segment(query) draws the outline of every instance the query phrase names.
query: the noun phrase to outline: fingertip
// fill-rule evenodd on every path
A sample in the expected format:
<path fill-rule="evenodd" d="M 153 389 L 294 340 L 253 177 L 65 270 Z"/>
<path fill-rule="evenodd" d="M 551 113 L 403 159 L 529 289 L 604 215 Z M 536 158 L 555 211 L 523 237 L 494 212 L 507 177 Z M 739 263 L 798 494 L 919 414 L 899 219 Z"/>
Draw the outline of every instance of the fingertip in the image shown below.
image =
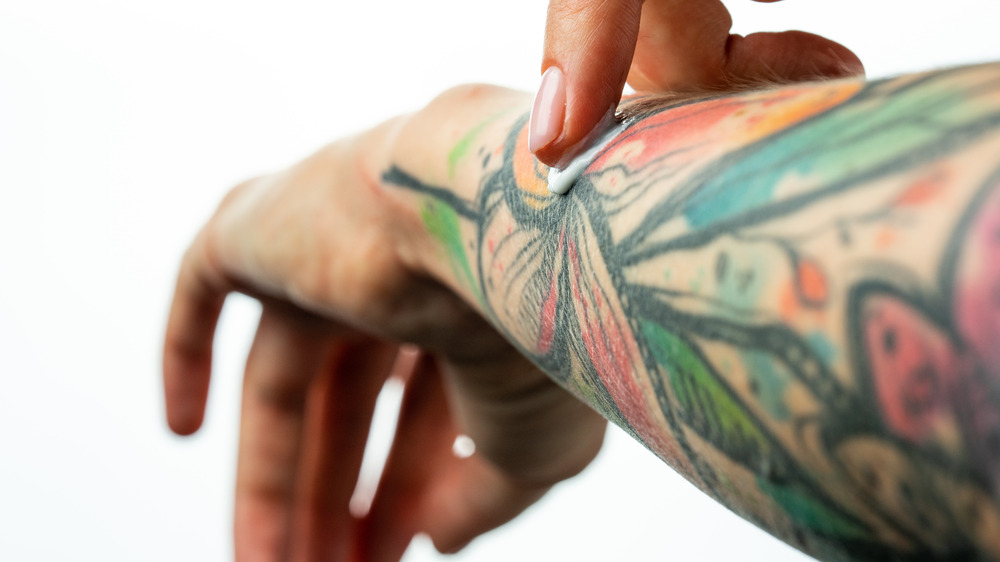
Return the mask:
<path fill-rule="evenodd" d="M 607 125 L 614 116 L 620 96 L 620 91 L 618 96 L 600 111 L 593 113 L 590 108 L 586 108 L 571 115 L 567 115 L 563 134 L 550 143 L 533 151 L 529 142 L 529 148 L 535 155 L 537 159 L 548 166 L 563 170 L 572 163 L 573 159 L 583 153 L 606 132 Z M 529 139 L 531 133 L 529 129 Z"/>
<path fill-rule="evenodd" d="M 832 67 L 830 74 L 839 73 L 840 76 L 846 77 L 853 76 L 864 77 L 866 73 L 863 63 L 857 55 L 849 49 L 839 44 L 834 43 L 831 45 L 830 60 L 828 64 Z"/>
<path fill-rule="evenodd" d="M 475 539 L 460 540 L 456 540 L 456 537 L 441 538 L 429 537 L 436 550 L 443 555 L 453 555 L 457 554 L 466 548 Z"/>
<path fill-rule="evenodd" d="M 204 415 L 204 408 L 200 405 L 188 399 L 179 399 L 174 401 L 168 406 L 166 415 L 168 428 L 174 433 L 181 436 L 188 436 L 198 431 L 203 423 Z"/>
<path fill-rule="evenodd" d="M 798 31 L 786 31 L 783 39 L 789 42 L 791 48 L 802 50 L 799 64 L 803 66 L 803 78 L 843 78 L 865 74 L 864 67 L 858 56 L 848 48 L 836 42 L 814 34 Z"/>
<path fill-rule="evenodd" d="M 211 334 L 200 333 L 195 339 L 188 337 L 198 331 L 187 320 L 179 323 L 169 322 L 163 350 L 163 389 L 166 415 L 168 427 L 177 435 L 189 435 L 197 431 L 202 425 L 210 382 L 212 358 Z M 172 320 L 188 315 L 183 314 L 173 315 Z"/>
<path fill-rule="evenodd" d="M 537 160 L 538 160 L 547 166 L 559 168 L 559 164 L 563 159 L 563 152 L 560 146 L 551 144 L 537 149 L 533 152 Z"/>
<path fill-rule="evenodd" d="M 182 366 L 185 362 L 168 351 L 164 358 L 164 392 L 167 424 L 171 431 L 179 435 L 186 436 L 194 433 L 202 426 L 207 398 L 207 381 L 209 376 L 205 367 L 192 365 Z M 192 371 L 202 371 L 193 375 Z"/>
<path fill-rule="evenodd" d="M 453 555 L 457 554 L 470 544 L 476 537 L 470 537 L 465 534 L 456 534 L 452 529 L 442 530 L 437 529 L 433 531 L 426 531 L 422 533 L 430 539 L 435 549 L 442 555 Z"/>
<path fill-rule="evenodd" d="M 753 33 L 745 37 L 734 36 L 729 44 L 729 57 L 727 65 L 727 74 L 736 81 L 752 81 L 785 83 L 821 79 L 833 79 L 864 75 L 864 67 L 857 55 L 843 45 L 815 34 L 793 30 L 776 33 L 772 32 Z"/>
<path fill-rule="evenodd" d="M 429 490 L 423 508 L 421 531 L 429 537 L 437 550 L 443 554 L 454 554 L 465 548 L 478 537 L 508 522 L 541 498 L 548 491 L 549 486 L 522 486 L 514 483 L 478 452 L 465 459 L 453 458 L 447 472 L 438 478 L 433 489 Z"/>
<path fill-rule="evenodd" d="M 202 424 L 210 381 L 214 332 L 228 289 L 209 274 L 203 246 L 197 239 L 182 262 L 169 312 L 163 341 L 162 372 L 167 424 L 172 431 L 180 435 L 190 435 L 199 429 Z"/>
<path fill-rule="evenodd" d="M 168 418 L 168 427 L 170 427 L 171 431 L 177 435 L 184 437 L 192 435 L 201 427 L 202 419 L 194 420 L 187 419 L 183 420 L 172 420 Z"/>

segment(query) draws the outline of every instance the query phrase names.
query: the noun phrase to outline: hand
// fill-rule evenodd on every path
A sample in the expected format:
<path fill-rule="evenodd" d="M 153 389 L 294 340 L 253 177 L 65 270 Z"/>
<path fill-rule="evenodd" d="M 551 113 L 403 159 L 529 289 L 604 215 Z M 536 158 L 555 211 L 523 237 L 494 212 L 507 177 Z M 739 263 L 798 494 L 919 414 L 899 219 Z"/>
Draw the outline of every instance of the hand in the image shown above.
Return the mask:
<path fill-rule="evenodd" d="M 825 38 L 804 32 L 756 33 L 743 37 L 729 33 L 733 21 L 721 0 L 550 0 L 542 65 L 543 79 L 532 113 L 530 149 L 539 160 L 551 166 L 562 166 L 582 148 L 588 134 L 619 102 L 626 81 L 638 92 L 723 89 L 746 83 L 769 83 L 840 77 L 864 73 L 860 60 L 848 49 Z"/>
<path fill-rule="evenodd" d="M 603 438 L 604 420 L 549 380 L 502 339 L 473 309 L 411 264 L 406 257 L 405 221 L 395 217 L 383 191 L 364 173 L 366 156 L 378 150 L 378 130 L 363 138 L 337 143 L 285 172 L 251 181 L 233 190 L 195 240 L 182 262 L 165 338 L 164 377 L 168 424 L 178 434 L 194 433 L 202 422 L 209 380 L 214 327 L 227 293 L 237 290 L 259 298 L 264 308 L 246 365 L 235 508 L 235 550 L 237 560 L 398 560 L 415 532 L 426 532 L 442 552 L 456 551 L 478 535 L 511 519 L 544 494 L 553 484 L 578 472 L 596 455 Z M 398 431 L 370 511 L 358 520 L 347 507 L 356 481 L 376 396 L 390 373 L 407 380 Z M 475 455 L 460 459 L 451 452 L 457 434 L 466 432 L 476 443 Z M 399 341 L 416 343 L 427 351 L 397 355 Z"/>

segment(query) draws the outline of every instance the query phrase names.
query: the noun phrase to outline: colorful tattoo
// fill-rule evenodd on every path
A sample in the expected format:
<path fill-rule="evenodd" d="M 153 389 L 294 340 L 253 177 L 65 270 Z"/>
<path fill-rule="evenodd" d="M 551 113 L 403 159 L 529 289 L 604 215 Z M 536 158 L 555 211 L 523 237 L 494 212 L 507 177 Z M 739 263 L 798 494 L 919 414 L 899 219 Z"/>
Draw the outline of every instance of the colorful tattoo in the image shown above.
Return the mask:
<path fill-rule="evenodd" d="M 503 148 L 502 166 L 489 167 L 474 202 L 394 168 L 383 176 L 387 183 L 426 194 L 425 225 L 448 251 L 457 281 L 470 285 L 494 322 L 537 364 L 719 500 L 802 550 L 833 560 L 1000 559 L 1000 169 L 1000 81 L 996 67 L 974 67 L 865 84 L 838 82 L 669 105 L 634 99 L 622 106 L 630 125 L 593 163 L 567 196 L 552 196 L 545 187 L 546 169 L 527 152 L 525 122 L 518 122 Z"/>

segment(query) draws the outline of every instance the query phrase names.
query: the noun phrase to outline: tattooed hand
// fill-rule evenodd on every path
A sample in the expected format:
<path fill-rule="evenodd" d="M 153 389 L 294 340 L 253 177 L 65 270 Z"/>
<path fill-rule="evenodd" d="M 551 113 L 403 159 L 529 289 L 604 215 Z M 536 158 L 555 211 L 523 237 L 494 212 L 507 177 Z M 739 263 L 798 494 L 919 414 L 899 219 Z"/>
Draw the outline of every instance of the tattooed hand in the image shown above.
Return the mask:
<path fill-rule="evenodd" d="M 863 73 L 861 62 L 850 50 L 830 40 L 805 32 L 757 33 L 744 37 L 729 32 L 733 21 L 721 0 L 629 0 L 612 2 L 589 0 L 551 0 L 549 4 L 542 70 L 546 73 L 533 111 L 531 151 L 546 164 L 558 166 L 577 152 L 587 135 L 620 99 L 625 81 L 638 92 L 724 90 L 741 83 L 778 83 L 847 76 Z"/>
<path fill-rule="evenodd" d="M 512 348 L 459 298 L 409 265 L 401 250 L 399 221 L 364 171 L 393 123 L 362 137 L 337 143 L 284 172 L 252 181 L 235 188 L 193 243 L 182 264 L 166 335 L 163 369 L 169 426 L 180 435 L 196 432 L 202 420 L 208 386 L 214 328 L 227 292 L 240 291 L 260 298 L 264 309 L 246 365 L 235 510 L 236 560 L 287 560 L 399 559 L 415 532 L 427 532 L 441 551 L 455 551 L 480 534 L 509 520 L 544 494 L 551 485 L 583 469 L 599 450 L 606 421 L 553 383 Z M 369 514 L 357 520 L 348 511 L 377 394 L 394 368 L 407 383 L 397 434 Z M 459 432 L 472 436 L 478 449 L 470 458 L 456 458 L 451 447 Z M 427 350 L 417 354 L 396 354 L 402 341 L 415 343 Z"/>

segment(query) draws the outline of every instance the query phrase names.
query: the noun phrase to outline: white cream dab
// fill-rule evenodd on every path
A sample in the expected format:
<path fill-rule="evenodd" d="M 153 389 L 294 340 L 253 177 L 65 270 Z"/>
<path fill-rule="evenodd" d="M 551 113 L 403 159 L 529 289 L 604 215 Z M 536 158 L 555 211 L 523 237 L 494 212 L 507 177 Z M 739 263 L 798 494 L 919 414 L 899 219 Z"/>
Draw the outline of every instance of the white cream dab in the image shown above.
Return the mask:
<path fill-rule="evenodd" d="M 591 147 L 579 154 L 564 169 L 549 168 L 548 175 L 548 188 L 551 193 L 562 195 L 566 194 L 575 183 L 582 173 L 593 161 L 596 155 L 607 146 L 625 129 L 624 123 L 614 120 L 612 115 L 610 119 L 606 119 L 597 129 L 610 127 Z"/>

